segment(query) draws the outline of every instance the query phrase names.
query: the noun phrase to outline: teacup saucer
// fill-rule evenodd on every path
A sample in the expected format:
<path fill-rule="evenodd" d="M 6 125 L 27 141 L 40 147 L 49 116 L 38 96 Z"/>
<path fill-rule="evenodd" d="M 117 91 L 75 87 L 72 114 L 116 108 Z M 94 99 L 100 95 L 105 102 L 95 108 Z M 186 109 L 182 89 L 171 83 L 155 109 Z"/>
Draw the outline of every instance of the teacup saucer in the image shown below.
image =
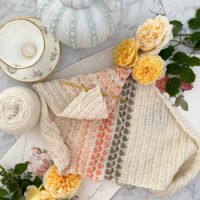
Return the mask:
<path fill-rule="evenodd" d="M 46 28 L 43 24 L 38 18 L 32 17 L 26 17 L 27 20 L 29 20 L 39 27 L 43 33 L 46 46 L 45 51 L 40 61 L 31 67 L 27 68 L 19 69 L 13 68 L 0 61 L 0 65 L 1 67 L 8 76 L 16 80 L 23 82 L 37 82 L 42 80 L 49 76 L 54 70 L 58 64 L 60 57 L 61 53 L 61 49 L 59 41 L 54 39 L 53 35 L 49 32 L 48 32 Z"/>

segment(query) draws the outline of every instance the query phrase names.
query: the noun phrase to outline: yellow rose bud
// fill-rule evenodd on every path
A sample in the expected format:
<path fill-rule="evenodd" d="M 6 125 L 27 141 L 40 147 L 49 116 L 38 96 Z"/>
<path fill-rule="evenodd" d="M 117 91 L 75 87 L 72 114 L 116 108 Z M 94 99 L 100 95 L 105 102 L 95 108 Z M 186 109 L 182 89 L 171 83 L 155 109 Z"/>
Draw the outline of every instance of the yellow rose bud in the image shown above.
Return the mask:
<path fill-rule="evenodd" d="M 41 190 L 40 192 L 40 188 L 39 190 L 36 186 L 32 185 L 30 186 L 28 186 L 24 195 L 25 196 L 25 200 L 55 200 L 57 199 L 53 198 L 50 192 L 46 190 Z"/>
<path fill-rule="evenodd" d="M 164 74 L 165 70 L 165 64 L 161 57 L 153 55 L 143 55 L 139 57 L 139 58 L 133 69 L 132 75 L 135 80 L 139 83 L 142 84 L 147 85 L 152 83 L 158 79 Z"/>
<path fill-rule="evenodd" d="M 154 55 L 159 53 L 162 49 L 166 47 L 171 39 L 173 38 L 172 31 L 172 25 L 170 25 L 169 20 L 165 17 L 160 15 L 153 19 L 149 19 L 145 21 L 143 25 L 139 26 L 136 32 L 136 40 L 138 43 L 141 50 L 146 53 Z"/>
<path fill-rule="evenodd" d="M 72 174 L 62 175 L 64 176 L 59 175 L 58 172 L 57 167 L 54 165 L 49 168 L 49 169 L 46 173 L 43 180 L 44 186 L 46 190 L 50 192 L 53 197 L 57 199 L 65 199 L 70 198 L 75 195 L 78 191 L 80 187 L 81 183 L 81 179 L 80 175 Z"/>
<path fill-rule="evenodd" d="M 114 53 L 114 58 L 115 64 L 119 66 L 120 67 L 128 68 L 133 67 L 138 57 L 138 50 L 139 46 L 138 45 L 133 38 L 129 38 L 129 39 L 122 40 L 120 44 L 115 48 Z"/>
<path fill-rule="evenodd" d="M 28 186 L 24 195 L 25 196 L 25 200 L 40 200 L 40 191 L 36 186 L 32 185 L 30 186 Z"/>

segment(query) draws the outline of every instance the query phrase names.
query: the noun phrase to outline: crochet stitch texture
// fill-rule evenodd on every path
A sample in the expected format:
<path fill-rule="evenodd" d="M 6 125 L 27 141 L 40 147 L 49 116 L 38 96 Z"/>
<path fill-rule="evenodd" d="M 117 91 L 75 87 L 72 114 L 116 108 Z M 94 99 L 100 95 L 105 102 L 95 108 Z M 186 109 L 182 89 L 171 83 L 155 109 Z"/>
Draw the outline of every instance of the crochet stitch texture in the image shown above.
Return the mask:
<path fill-rule="evenodd" d="M 81 89 L 68 86 L 62 84 L 61 81 L 88 88 L 94 88 L 98 85 L 101 89 L 101 92 L 111 95 L 119 96 L 122 88 L 126 79 L 129 74 L 127 70 L 118 68 L 117 70 L 108 69 L 98 73 L 75 77 L 68 80 L 56 80 L 48 82 L 36 84 L 34 87 L 38 93 L 41 99 L 42 105 L 41 122 L 40 120 L 42 134 L 46 139 L 50 149 L 54 161 L 60 172 L 65 173 L 70 173 L 81 174 L 83 178 L 85 176 L 95 180 L 103 179 L 104 173 L 104 163 L 108 156 L 107 149 L 109 146 L 109 142 L 112 134 L 116 116 L 116 109 L 118 100 L 109 96 L 104 97 L 106 104 L 108 117 L 105 119 L 98 119 L 99 117 L 93 120 L 58 117 L 68 106 L 79 97 L 82 91 Z M 81 115 L 83 115 L 82 111 L 77 109 L 76 111 Z M 94 100 L 88 97 L 87 101 L 91 102 Z M 93 107 L 89 106 L 90 112 L 93 112 Z M 81 100 L 77 105 L 79 108 L 79 103 L 82 104 Z"/>
<path fill-rule="evenodd" d="M 101 94 L 105 93 L 116 96 L 121 95 L 121 100 L 115 99 L 109 96 L 104 97 L 107 109 L 107 118 L 97 115 L 95 119 L 79 119 L 57 116 L 61 113 L 82 93 L 81 89 L 62 85 L 59 80 L 36 84 L 34 87 L 41 99 L 42 104 L 41 129 L 42 134 L 48 143 L 54 162 L 62 173 L 76 173 L 94 180 L 98 180 L 107 179 L 115 181 L 120 184 L 132 185 L 149 189 L 159 195 L 163 195 L 175 192 L 179 188 L 184 186 L 192 179 L 196 176 L 200 169 L 199 140 L 194 133 L 181 118 L 175 109 L 166 97 L 161 95 L 153 85 L 147 86 L 138 85 L 132 78 L 129 78 L 129 71 L 125 69 L 118 69 L 107 69 L 98 73 L 85 76 L 78 76 L 70 79 L 62 80 L 73 84 L 90 88 L 101 87 Z"/>

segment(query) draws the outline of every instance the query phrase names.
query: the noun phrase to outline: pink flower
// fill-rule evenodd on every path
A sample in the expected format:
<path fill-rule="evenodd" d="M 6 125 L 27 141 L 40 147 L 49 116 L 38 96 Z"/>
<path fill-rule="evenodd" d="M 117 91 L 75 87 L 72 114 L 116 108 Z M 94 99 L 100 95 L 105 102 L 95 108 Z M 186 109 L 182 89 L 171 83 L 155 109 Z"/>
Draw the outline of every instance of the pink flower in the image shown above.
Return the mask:
<path fill-rule="evenodd" d="M 193 84 L 184 82 L 183 80 L 181 83 L 180 89 L 181 88 L 183 90 L 191 90 L 193 88 Z"/>
<path fill-rule="evenodd" d="M 164 76 L 164 77 L 156 81 L 156 87 L 158 88 L 161 93 L 167 92 L 166 89 L 166 85 L 169 79 L 169 77 L 168 76 Z"/>
<path fill-rule="evenodd" d="M 39 176 L 43 176 L 44 174 L 49 168 L 52 164 L 52 162 L 47 152 L 43 151 L 40 148 L 34 147 L 32 149 L 32 156 L 29 161 L 30 161 L 30 168 L 34 175 Z"/>

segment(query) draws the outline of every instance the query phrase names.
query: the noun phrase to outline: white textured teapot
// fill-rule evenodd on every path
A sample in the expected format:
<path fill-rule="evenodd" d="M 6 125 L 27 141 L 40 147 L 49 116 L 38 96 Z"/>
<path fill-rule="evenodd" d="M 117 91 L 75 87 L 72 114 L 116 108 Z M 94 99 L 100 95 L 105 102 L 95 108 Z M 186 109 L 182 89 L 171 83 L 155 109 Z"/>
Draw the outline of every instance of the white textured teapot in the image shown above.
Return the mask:
<path fill-rule="evenodd" d="M 38 0 L 39 14 L 44 23 L 50 31 L 54 34 L 55 38 L 56 38 L 68 46 L 75 48 L 87 48 L 94 47 L 99 44 L 103 42 L 107 39 L 112 36 L 118 23 L 119 23 L 121 16 L 121 0 Z"/>

